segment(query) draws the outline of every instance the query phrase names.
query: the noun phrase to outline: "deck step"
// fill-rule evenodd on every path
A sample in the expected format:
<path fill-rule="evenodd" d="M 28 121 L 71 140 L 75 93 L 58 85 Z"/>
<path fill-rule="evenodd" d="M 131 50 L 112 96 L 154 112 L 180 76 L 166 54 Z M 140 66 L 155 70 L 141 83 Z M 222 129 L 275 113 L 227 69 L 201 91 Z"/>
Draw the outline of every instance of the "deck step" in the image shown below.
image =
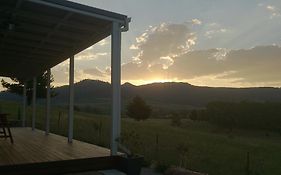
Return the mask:
<path fill-rule="evenodd" d="M 126 174 L 117 170 L 113 169 L 114 170 L 107 170 L 99 171 L 99 173 L 101 173 L 103 175 L 126 175 Z"/>

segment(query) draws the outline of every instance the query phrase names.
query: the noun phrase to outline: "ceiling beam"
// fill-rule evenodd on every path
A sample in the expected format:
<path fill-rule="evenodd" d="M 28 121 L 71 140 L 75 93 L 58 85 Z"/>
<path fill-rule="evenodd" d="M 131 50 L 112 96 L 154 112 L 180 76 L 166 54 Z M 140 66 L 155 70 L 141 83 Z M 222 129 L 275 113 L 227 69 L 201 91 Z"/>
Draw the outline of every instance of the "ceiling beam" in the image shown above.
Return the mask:
<path fill-rule="evenodd" d="M 6 45 L 3 47 L 3 51 L 1 53 L 13 52 L 17 54 L 28 55 L 26 56 L 31 55 L 46 57 L 55 57 L 60 54 L 60 52 L 56 52 L 56 53 L 48 51 L 38 50 L 35 51 L 31 53 L 28 52 L 28 49 L 23 48 L 14 46 L 10 47 L 7 47 Z"/>
<path fill-rule="evenodd" d="M 41 46 L 45 43 L 51 40 L 51 36 L 58 30 L 59 30 L 60 26 L 63 24 L 61 23 L 66 21 L 71 17 L 72 13 L 67 13 L 56 25 L 52 28 L 50 32 L 48 32 L 48 34 L 40 41 L 39 46 Z M 32 54 L 32 53 L 37 51 L 38 49 L 38 47 L 34 47 L 34 48 L 30 50 L 30 54 Z M 75 42 L 74 40 L 73 42 Z"/>
<path fill-rule="evenodd" d="M 24 45 L 32 47 L 35 45 L 37 45 L 39 41 L 37 40 L 36 40 L 29 38 L 24 38 L 24 39 L 17 37 L 13 37 L 11 38 L 10 36 L 9 40 L 6 41 L 5 44 L 8 43 L 15 43 L 15 42 L 19 44 L 20 45 Z M 66 46 L 63 44 L 58 43 L 54 43 L 50 42 L 52 43 L 45 43 L 43 47 L 51 50 L 54 49 L 60 51 L 63 49 L 70 49 L 73 47 L 71 46 Z"/>
<path fill-rule="evenodd" d="M 54 45 L 47 46 L 49 45 L 40 46 L 36 43 L 27 42 L 18 40 L 14 40 L 15 39 L 11 40 L 7 40 L 5 43 L 5 46 L 10 47 L 14 47 L 12 46 L 19 47 L 27 49 L 30 49 L 36 47 L 40 50 L 48 51 L 53 52 L 62 52 L 60 51 L 64 48 L 57 46 L 59 45 L 52 46 Z"/>
<path fill-rule="evenodd" d="M 39 31 L 42 33 L 48 33 L 52 30 L 51 29 L 43 26 L 37 25 L 31 23 L 21 22 L 20 26 L 17 29 L 17 30 L 22 31 L 33 33 L 35 33 Z M 59 29 L 61 30 L 58 30 L 54 33 L 51 35 L 58 35 L 64 37 L 69 37 L 73 38 L 78 41 L 81 40 L 83 40 L 83 38 L 87 38 L 88 36 L 86 32 L 72 32 L 63 30 Z"/>
<path fill-rule="evenodd" d="M 55 24 L 59 23 L 63 26 L 67 26 L 67 27 L 82 31 L 89 33 L 95 31 L 96 27 L 96 26 L 90 24 L 86 24 L 78 21 L 75 22 L 71 21 L 61 21 L 61 18 L 56 17 L 52 17 L 45 15 L 40 14 L 34 15 L 33 13 L 26 11 L 22 11 L 22 10 L 17 12 L 17 17 L 18 15 L 19 19 L 23 20 L 22 18 L 29 20 L 31 20 L 43 22 L 51 24 Z M 104 22 L 99 22 L 102 23 Z"/>
<path fill-rule="evenodd" d="M 14 39 L 14 38 L 19 40 L 23 40 L 35 42 L 38 42 L 38 45 L 44 36 L 37 35 L 28 33 L 16 32 L 17 31 L 13 32 L 9 35 L 9 39 Z M 72 47 L 74 46 L 73 43 L 62 40 L 57 40 L 56 38 L 52 38 L 52 40 L 49 40 L 45 42 L 48 43 L 58 45 L 60 45 L 64 47 Z M 65 39 L 62 37 L 61 37 L 61 38 Z M 75 42 L 75 40 L 72 41 Z"/>
<path fill-rule="evenodd" d="M 72 13 L 67 13 L 54 27 L 47 35 L 42 41 L 41 39 L 41 44 L 43 44 L 50 39 L 51 36 L 57 31 L 58 31 L 63 22 L 67 21 L 70 17 L 71 17 Z"/>
<path fill-rule="evenodd" d="M 0 56 L 7 59 L 7 60 L 2 61 L 1 65 L 2 64 L 3 64 L 10 59 L 18 59 L 19 63 L 22 59 L 24 62 L 28 60 L 34 61 L 38 60 L 40 62 L 48 62 L 48 60 L 52 60 L 54 58 L 53 56 L 47 57 L 46 55 L 38 54 L 26 55 L 28 54 L 22 53 L 20 52 L 16 53 L 12 51 L 7 50 L 3 52 L 1 52 Z M 40 61 L 41 60 L 43 61 Z"/>
<path fill-rule="evenodd" d="M 19 9 L 23 1 L 24 0 L 17 0 L 15 6 L 11 12 L 11 15 L 9 19 L 6 19 L 12 21 L 13 21 L 16 16 L 16 13 Z M 0 49 L 1 49 L 9 33 L 9 29 L 7 29 L 6 32 L 3 33 L 3 37 L 1 42 L 0 43 Z"/>
<path fill-rule="evenodd" d="M 93 35 L 88 37 L 88 40 L 87 40 L 82 43 L 80 43 L 79 48 L 76 48 L 69 50 L 61 55 L 59 58 L 66 59 L 64 58 L 68 58 L 79 52 L 80 52 L 86 49 L 90 46 L 96 44 L 96 43 L 110 35 L 111 34 L 107 32 L 103 32 L 98 35 Z M 107 31 L 107 29 L 111 28 L 111 25 L 109 25 L 104 28 L 105 30 L 103 31 Z M 61 60 L 58 61 L 58 62 L 51 66 L 55 66 L 61 62 L 59 61 L 63 61 Z M 95 42 L 92 41 L 97 41 Z"/>
<path fill-rule="evenodd" d="M 67 59 L 68 57 L 72 56 L 103 39 L 111 34 L 111 21 L 104 20 L 71 11 L 59 9 L 52 11 L 53 7 L 37 5 L 33 1 L 23 0 L 19 0 L 25 4 L 15 8 L 19 8 L 14 12 L 12 5 L 9 10 L 10 11 L 0 12 L 0 20 L 7 18 L 13 13 L 14 22 L 16 23 L 15 29 L 8 32 L 0 29 L 0 44 L 6 36 L 6 39 L 3 43 L 3 47 L 0 47 L 0 56 L 1 60 L 0 69 L 0 74 L 5 71 L 11 74 L 23 77 L 35 76 L 43 72 L 47 69 L 56 65 Z M 13 2 L 15 6 L 15 0 L 8 2 Z M 6 3 L 7 6 L 12 3 Z M 57 4 L 54 0 L 53 4 Z M 42 6 L 45 8 L 41 10 Z"/>

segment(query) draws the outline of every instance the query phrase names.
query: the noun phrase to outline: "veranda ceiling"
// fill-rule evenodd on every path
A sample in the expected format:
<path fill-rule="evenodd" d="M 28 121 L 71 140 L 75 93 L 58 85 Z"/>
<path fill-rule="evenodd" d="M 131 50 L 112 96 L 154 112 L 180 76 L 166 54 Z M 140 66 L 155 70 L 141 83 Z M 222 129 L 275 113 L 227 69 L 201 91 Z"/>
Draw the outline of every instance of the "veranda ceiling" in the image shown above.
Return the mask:
<path fill-rule="evenodd" d="M 127 16 L 75 3 L 63 0 L 0 0 L 0 76 L 28 79 L 43 72 L 67 59 L 71 56 L 78 53 L 105 38 L 111 34 L 112 21 L 116 21 L 120 23 L 121 27 L 125 27 L 128 20 Z"/>

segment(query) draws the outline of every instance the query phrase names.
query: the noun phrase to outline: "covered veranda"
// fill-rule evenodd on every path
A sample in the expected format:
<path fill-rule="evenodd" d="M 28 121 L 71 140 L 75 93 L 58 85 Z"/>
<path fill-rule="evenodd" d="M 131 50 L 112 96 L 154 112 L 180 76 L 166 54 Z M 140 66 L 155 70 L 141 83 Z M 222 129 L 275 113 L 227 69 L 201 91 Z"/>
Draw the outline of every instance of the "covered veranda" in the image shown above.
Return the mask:
<path fill-rule="evenodd" d="M 33 80 L 32 117 L 32 123 L 31 128 L 24 128 L 26 125 L 26 83 L 23 87 L 22 118 L 22 128 L 11 129 L 15 134 L 15 143 L 11 147 L 17 147 L 17 138 L 21 138 L 23 143 L 25 138 L 36 144 L 36 137 L 38 142 L 46 142 L 47 147 L 49 142 L 56 142 L 66 147 L 57 153 L 54 159 L 50 158 L 36 161 L 23 157 L 23 153 L 18 160 L 12 160 L 10 164 L 17 165 L 27 164 L 33 162 L 40 163 L 72 159 L 109 157 L 108 162 L 114 162 L 112 158 L 117 156 L 118 145 L 117 141 L 120 135 L 120 120 L 121 110 L 120 105 L 121 97 L 120 93 L 121 75 L 121 33 L 128 31 L 130 19 L 127 16 L 91 7 L 63 0 L 0 0 L 0 76 L 17 78 L 26 81 Z M 90 153 L 85 157 L 83 153 L 75 153 L 83 148 L 84 143 L 74 140 L 73 139 L 74 97 L 74 69 L 75 55 L 105 38 L 111 35 L 111 74 L 112 96 L 112 104 L 110 150 L 98 147 L 87 145 Z M 68 59 L 69 61 L 69 93 L 68 116 L 68 132 L 67 139 L 50 133 L 50 119 L 51 101 L 50 82 L 51 68 Z M 48 75 L 46 106 L 45 132 L 36 131 L 36 77 L 46 71 Z M 9 150 L 0 156 L 15 154 L 12 149 L 5 149 Z M 6 158 L 1 157 L 0 165 L 0 169 L 9 162 L 3 163 Z M 35 151 L 42 151 L 38 155 L 42 154 L 48 157 L 48 153 L 43 154 L 44 149 Z M 63 152 L 63 150 L 72 150 L 73 152 Z M 22 152 L 25 149 L 20 148 Z M 58 156 L 63 154 L 67 156 Z M 69 156 L 72 154 L 77 156 Z M 39 136 L 42 137 L 40 141 Z M 4 147 L 8 146 L 6 143 Z"/>

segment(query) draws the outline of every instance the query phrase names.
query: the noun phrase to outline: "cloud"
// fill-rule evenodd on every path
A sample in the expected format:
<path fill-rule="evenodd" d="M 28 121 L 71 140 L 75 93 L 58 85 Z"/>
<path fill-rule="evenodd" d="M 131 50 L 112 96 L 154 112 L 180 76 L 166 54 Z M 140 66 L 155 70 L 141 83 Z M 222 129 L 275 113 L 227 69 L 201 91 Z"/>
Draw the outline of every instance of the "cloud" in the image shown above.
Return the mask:
<path fill-rule="evenodd" d="M 108 39 L 104 39 L 100 41 L 97 43 L 99 46 L 104 46 L 108 44 L 109 44 L 109 43 Z"/>
<path fill-rule="evenodd" d="M 259 3 L 258 6 L 261 7 L 262 7 L 267 10 L 270 14 L 270 19 L 276 18 L 277 17 L 281 17 L 281 10 L 277 7 L 273 5 L 266 5 L 262 3 Z"/>
<path fill-rule="evenodd" d="M 205 26 L 206 28 L 206 32 L 205 30 L 204 36 L 208 38 L 209 39 L 216 38 L 214 37 L 221 36 L 222 34 L 226 34 L 230 32 L 231 32 L 231 30 L 224 27 L 220 24 L 216 23 L 209 23 Z"/>
<path fill-rule="evenodd" d="M 110 81 L 110 73 L 107 69 L 104 71 L 100 69 L 97 67 L 93 68 L 85 69 L 75 69 L 75 74 L 74 72 L 75 78 L 75 82 L 78 82 L 82 80 L 88 79 L 92 79 L 106 81 Z M 60 72 L 56 72 L 60 70 L 56 70 L 54 73 L 53 71 L 55 80 L 54 82 L 55 86 L 62 86 L 60 85 L 68 84 L 68 71 Z"/>
<path fill-rule="evenodd" d="M 67 60 L 63 62 L 51 69 L 51 72 L 54 77 L 54 81 L 53 84 L 56 86 L 61 86 L 67 84 L 69 84 L 69 60 Z M 75 69 L 74 76 L 75 82 L 80 81 L 84 79 L 85 79 L 83 75 L 83 71 L 82 71 L 79 69 Z"/>
<path fill-rule="evenodd" d="M 131 45 L 129 49 L 131 50 L 135 50 L 139 49 L 136 45 L 132 44 L 134 45 Z"/>
<path fill-rule="evenodd" d="M 202 23 L 203 22 L 198 19 L 193 19 L 191 20 L 194 25 L 201 25 Z"/>
<path fill-rule="evenodd" d="M 122 66 L 123 78 L 127 80 L 142 80 L 165 79 L 171 79 L 181 81 L 200 82 L 200 84 L 208 84 L 208 82 L 217 86 L 244 86 L 242 85 L 251 86 L 251 85 L 258 86 L 281 86 L 281 61 L 280 57 L 281 53 L 281 47 L 275 45 L 269 46 L 259 46 L 249 49 L 232 50 L 219 48 L 218 49 L 198 50 L 191 51 L 173 58 L 173 63 L 166 69 L 160 64 L 156 64 L 147 68 L 141 64 L 132 62 Z"/>
<path fill-rule="evenodd" d="M 214 36 L 222 33 L 226 33 L 228 30 L 224 28 L 220 28 L 222 29 L 214 30 L 209 30 L 205 32 L 205 36 L 210 39 L 214 37 Z"/>
<path fill-rule="evenodd" d="M 223 72 L 224 71 L 222 65 L 221 67 L 222 62 L 221 59 L 217 59 L 215 56 L 219 53 L 219 49 L 211 49 L 207 50 L 199 50 L 190 52 L 186 54 L 182 55 L 176 59 L 175 60 L 174 64 L 168 70 L 172 76 L 178 79 L 190 79 L 202 76 L 219 74 Z"/>
<path fill-rule="evenodd" d="M 51 72 L 54 76 L 54 83 L 53 83 L 55 86 L 59 86 L 70 83 L 68 82 L 69 78 L 69 60 L 67 60 L 63 62 L 51 69 Z"/>
<path fill-rule="evenodd" d="M 218 23 L 214 22 L 210 23 L 208 23 L 207 26 L 210 27 L 219 27 L 220 25 Z"/>
<path fill-rule="evenodd" d="M 280 58 L 281 52 L 281 48 L 278 46 L 261 46 L 246 50 L 242 50 L 232 51 L 228 53 L 227 60 L 224 67 L 229 70 L 233 70 L 233 73 L 223 76 L 223 78 L 240 78 L 239 82 L 262 83 L 281 82 L 281 69 L 280 71 L 281 62 Z"/>
<path fill-rule="evenodd" d="M 96 53 L 95 54 L 91 48 L 89 48 L 80 53 L 76 56 L 75 55 L 75 60 L 81 60 L 86 61 L 98 59 L 100 57 L 106 56 L 109 54 L 105 52 Z"/>
<path fill-rule="evenodd" d="M 235 83 L 236 82 L 258 83 L 275 82 L 273 81 L 281 82 L 281 71 L 279 68 L 281 65 L 280 54 L 281 56 L 281 48 L 278 46 L 260 46 L 249 49 L 231 50 L 214 49 L 202 51 L 195 51 L 181 56 L 180 58 L 176 59 L 174 64 L 169 68 L 173 75 L 174 76 L 180 79 L 194 78 L 196 77 L 212 75 L 221 75 L 216 77 L 216 79 L 236 79 Z"/>
<path fill-rule="evenodd" d="M 271 5 L 267 5 L 266 8 L 271 14 L 271 18 L 270 16 L 271 19 L 276 17 L 280 17 L 281 16 L 280 11 L 277 7 Z"/>
<path fill-rule="evenodd" d="M 152 27 L 152 26 L 141 35 L 136 38 L 136 44 L 132 45 L 129 49 L 135 49 L 139 50 L 137 54 L 134 58 L 134 60 L 138 60 L 139 63 L 144 64 L 141 66 L 151 66 L 159 64 L 163 64 L 163 67 L 167 67 L 171 65 L 171 61 L 166 60 L 173 60 L 173 57 L 183 54 L 191 50 L 192 46 L 196 44 L 196 37 L 194 33 L 192 33 L 186 24 L 173 24 L 163 23 L 158 26 Z M 164 59 L 169 58 L 171 59 Z"/>
<path fill-rule="evenodd" d="M 221 81 L 225 87 L 227 82 L 231 86 L 235 85 L 240 86 L 244 84 L 259 84 L 263 85 L 270 84 L 281 84 L 281 71 L 277 68 L 281 66 L 281 59 L 279 58 L 281 54 L 281 49 L 278 45 L 263 46 L 259 46 L 249 49 L 232 50 L 224 48 L 217 48 L 205 50 L 193 50 L 193 46 L 197 44 L 197 38 L 196 34 L 190 30 L 187 24 L 168 24 L 164 23 L 154 27 L 152 26 L 136 39 L 136 43 L 130 47 L 138 51 L 137 55 L 133 57 L 133 61 L 122 65 L 122 77 L 124 81 L 148 81 L 164 79 L 183 81 L 201 82 L 205 80 L 205 84 L 209 84 L 206 81 L 212 82 L 218 86 Z M 207 37 L 214 37 L 219 34 L 230 32 L 230 30 L 217 23 L 210 23 L 206 25 L 210 32 L 206 31 Z"/>
<path fill-rule="evenodd" d="M 85 69 L 83 70 L 83 74 L 90 75 L 88 76 L 103 78 L 107 76 L 108 76 L 108 72 L 100 70 L 98 67 L 94 67 L 96 68 Z"/>

